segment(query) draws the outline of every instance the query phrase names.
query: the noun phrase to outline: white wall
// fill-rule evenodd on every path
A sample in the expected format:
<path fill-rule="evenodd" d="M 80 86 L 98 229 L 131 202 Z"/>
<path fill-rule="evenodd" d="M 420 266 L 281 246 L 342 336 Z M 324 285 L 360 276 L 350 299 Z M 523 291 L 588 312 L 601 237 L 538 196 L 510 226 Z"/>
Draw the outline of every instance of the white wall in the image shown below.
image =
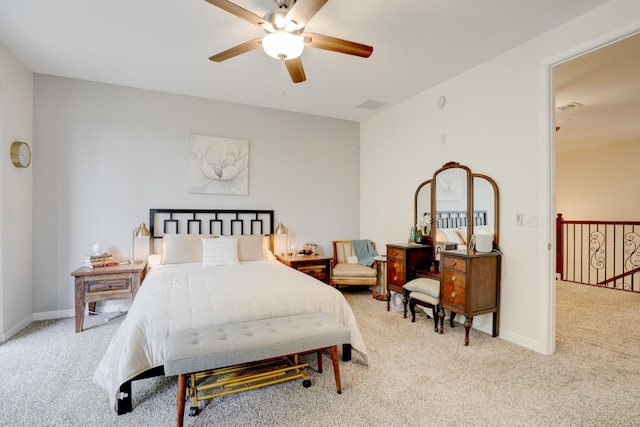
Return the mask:
<path fill-rule="evenodd" d="M 12 54 L 4 45 L 0 44 L 0 208 L 2 218 L 0 225 L 0 343 L 31 321 L 32 305 L 32 193 L 33 167 L 19 169 L 13 166 L 9 153 L 12 142 L 17 140 L 28 142 L 36 156 L 38 152 L 32 140 L 33 73 Z"/>
<path fill-rule="evenodd" d="M 637 221 L 640 210 L 640 198 L 637 193 L 640 186 L 640 177 L 638 173 L 638 159 L 640 159 L 640 141 L 631 141 L 623 143 L 619 143 L 557 153 L 556 210 L 567 220 Z"/>
<path fill-rule="evenodd" d="M 330 241 L 339 238 L 357 238 L 359 229 L 359 123 L 353 122 L 96 83 L 36 74 L 35 82 L 34 139 L 38 142 L 40 160 L 34 166 L 34 229 L 37 243 L 34 250 L 34 312 L 45 318 L 69 314 L 74 300 L 73 281 L 69 274 L 79 266 L 95 241 L 100 241 L 106 249 L 125 260 L 129 257 L 132 230 L 142 221 L 148 222 L 148 209 L 153 208 L 222 208 L 275 209 L 276 221 L 282 221 L 290 230 L 290 244 L 299 246 L 310 241 L 320 244 L 327 253 L 331 253 Z M 192 133 L 250 140 L 250 179 L 248 196 L 188 194 L 187 190 L 188 144 Z"/>
<path fill-rule="evenodd" d="M 550 162 L 548 145 L 550 97 L 545 86 L 548 65 L 557 57 L 566 56 L 599 38 L 614 37 L 631 26 L 640 30 L 640 2 L 623 0 L 611 2 L 454 78 L 420 94 L 361 123 L 361 235 L 369 236 L 381 245 L 406 240 L 407 228 L 412 224 L 413 196 L 416 187 L 447 161 L 456 161 L 468 166 L 475 172 L 489 175 L 498 183 L 501 199 L 500 247 L 504 251 L 501 310 L 500 337 L 543 353 L 552 352 L 554 348 L 548 313 L 554 297 L 550 281 L 552 267 L 547 246 L 552 240 L 554 211 L 547 207 Z M 538 214 L 539 227 L 515 226 L 516 213 Z M 435 100 L 442 95 L 447 96 L 447 105 L 440 110 Z M 483 330 L 489 330 L 490 322 L 484 317 L 478 326 Z M 445 146 L 440 143 L 443 134 L 448 138 Z"/>

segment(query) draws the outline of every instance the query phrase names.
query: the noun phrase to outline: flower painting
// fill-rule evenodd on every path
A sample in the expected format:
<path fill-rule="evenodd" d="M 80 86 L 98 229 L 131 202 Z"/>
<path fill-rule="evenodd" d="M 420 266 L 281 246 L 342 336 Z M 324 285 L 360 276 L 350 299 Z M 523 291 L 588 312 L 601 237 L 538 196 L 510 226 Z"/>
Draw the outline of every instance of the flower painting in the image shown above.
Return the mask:
<path fill-rule="evenodd" d="M 201 135 L 192 135 L 190 141 L 189 166 L 189 193 L 248 195 L 248 177 L 249 141 Z"/>

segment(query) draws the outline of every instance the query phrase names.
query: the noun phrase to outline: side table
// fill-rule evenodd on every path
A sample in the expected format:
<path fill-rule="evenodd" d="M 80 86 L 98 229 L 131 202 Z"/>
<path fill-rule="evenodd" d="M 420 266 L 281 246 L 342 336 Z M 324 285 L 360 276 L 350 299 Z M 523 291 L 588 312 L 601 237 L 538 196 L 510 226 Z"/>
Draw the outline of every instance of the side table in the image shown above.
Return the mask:
<path fill-rule="evenodd" d="M 95 303 L 101 301 L 124 299 L 134 299 L 144 278 L 146 267 L 146 262 L 119 265 L 107 267 L 94 268 L 82 267 L 72 272 L 71 276 L 75 277 L 75 329 L 77 333 L 83 331 L 84 309 L 87 302 L 91 311 L 95 310 Z"/>
<path fill-rule="evenodd" d="M 288 266 L 313 277 L 331 286 L 331 256 L 317 255 L 295 255 L 276 255 L 276 258 L 282 263 Z"/>

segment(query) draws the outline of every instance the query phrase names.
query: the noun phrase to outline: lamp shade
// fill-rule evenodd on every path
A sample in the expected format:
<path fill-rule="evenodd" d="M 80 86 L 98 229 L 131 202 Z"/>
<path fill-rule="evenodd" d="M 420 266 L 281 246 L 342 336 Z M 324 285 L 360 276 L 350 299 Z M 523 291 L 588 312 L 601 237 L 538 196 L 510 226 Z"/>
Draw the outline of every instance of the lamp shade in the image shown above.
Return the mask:
<path fill-rule="evenodd" d="M 140 225 L 134 232 L 134 237 L 149 237 L 150 233 L 146 226 L 144 222 L 140 224 Z"/>
<path fill-rule="evenodd" d="M 131 263 L 136 262 L 135 254 L 136 244 L 136 239 L 141 238 L 146 238 L 150 237 L 150 232 L 146 226 L 144 222 L 139 225 L 141 226 L 135 228 L 132 235 L 131 256 Z M 147 256 L 148 254 L 148 243 L 147 245 Z"/>
<path fill-rule="evenodd" d="M 265 52 L 270 56 L 276 59 L 287 60 L 293 59 L 298 57 L 302 54 L 304 47 L 304 37 L 283 31 L 275 31 L 264 36 L 262 40 L 262 45 Z"/>
<path fill-rule="evenodd" d="M 274 232 L 276 238 L 275 241 L 275 246 L 274 250 L 278 253 L 285 255 L 289 252 L 288 228 L 284 226 L 281 222 L 279 222 Z"/>

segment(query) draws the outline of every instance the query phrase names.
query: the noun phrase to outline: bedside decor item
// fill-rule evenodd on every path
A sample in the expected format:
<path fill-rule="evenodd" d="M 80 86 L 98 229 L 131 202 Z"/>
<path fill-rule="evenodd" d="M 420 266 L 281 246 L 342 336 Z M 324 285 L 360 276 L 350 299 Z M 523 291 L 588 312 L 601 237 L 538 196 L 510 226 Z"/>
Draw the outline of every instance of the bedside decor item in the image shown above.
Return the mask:
<path fill-rule="evenodd" d="M 102 254 L 103 248 L 102 244 L 98 241 L 97 241 L 92 245 L 93 254 L 97 256 Z"/>
<path fill-rule="evenodd" d="M 190 142 L 189 165 L 189 193 L 248 195 L 249 140 L 244 140 L 198 135 L 192 135 Z"/>
<path fill-rule="evenodd" d="M 274 246 L 275 253 L 284 256 L 288 254 L 289 247 L 288 228 L 279 222 L 275 230 L 275 239 Z"/>
<path fill-rule="evenodd" d="M 10 150 L 10 154 L 13 165 L 20 168 L 25 168 L 29 166 L 31 161 L 31 150 L 29 146 L 26 142 L 16 141 L 12 143 Z"/>
<path fill-rule="evenodd" d="M 150 234 L 149 230 L 147 229 L 146 225 L 143 221 L 138 228 L 133 230 L 132 238 L 131 255 L 130 263 L 133 264 L 142 262 L 140 259 L 136 260 L 135 253 L 136 239 L 149 238 Z M 148 249 L 148 243 L 147 246 Z"/>

